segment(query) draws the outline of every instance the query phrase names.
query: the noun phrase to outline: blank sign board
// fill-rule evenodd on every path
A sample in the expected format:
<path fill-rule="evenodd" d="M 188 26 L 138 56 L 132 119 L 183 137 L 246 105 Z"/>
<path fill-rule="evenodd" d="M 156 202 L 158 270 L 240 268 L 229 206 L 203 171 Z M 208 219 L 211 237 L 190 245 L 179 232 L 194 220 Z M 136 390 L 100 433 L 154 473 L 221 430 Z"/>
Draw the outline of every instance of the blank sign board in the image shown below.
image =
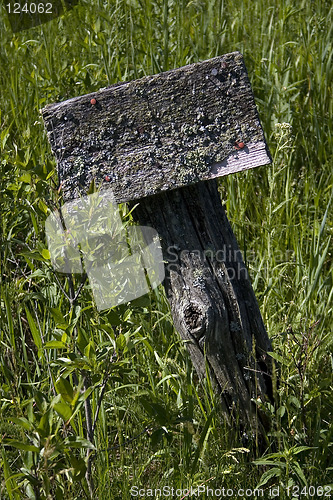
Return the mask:
<path fill-rule="evenodd" d="M 235 52 L 156 75 L 129 82 L 117 84 L 90 94 L 45 107 L 42 112 L 52 149 L 57 159 L 59 176 L 65 201 L 86 193 L 92 181 L 102 189 L 112 189 L 115 199 L 118 203 L 141 198 L 202 181 L 271 163 L 271 159 L 262 130 L 242 55 Z"/>

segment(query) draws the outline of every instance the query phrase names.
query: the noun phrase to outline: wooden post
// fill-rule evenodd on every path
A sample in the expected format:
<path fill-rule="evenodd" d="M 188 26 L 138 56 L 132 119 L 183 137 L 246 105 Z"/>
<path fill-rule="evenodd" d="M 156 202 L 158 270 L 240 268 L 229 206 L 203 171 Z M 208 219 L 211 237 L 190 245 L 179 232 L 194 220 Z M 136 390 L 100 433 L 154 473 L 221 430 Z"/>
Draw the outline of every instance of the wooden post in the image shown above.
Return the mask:
<path fill-rule="evenodd" d="M 170 303 L 175 326 L 187 345 L 198 376 L 204 376 L 207 362 L 220 393 L 224 413 L 229 421 L 236 417 L 245 425 L 260 431 L 265 423 L 252 400 L 267 395 L 270 371 L 267 353 L 271 347 L 239 248 L 221 203 L 215 178 L 269 163 L 270 157 L 260 124 L 242 55 L 236 52 L 168 72 L 127 83 L 121 83 L 95 93 L 48 106 L 42 111 L 52 149 L 57 159 L 59 175 L 65 202 L 86 193 L 92 181 L 103 189 L 112 189 L 117 202 L 139 203 L 133 214 L 140 224 L 153 226 L 160 234 L 166 267 L 165 289 Z"/>

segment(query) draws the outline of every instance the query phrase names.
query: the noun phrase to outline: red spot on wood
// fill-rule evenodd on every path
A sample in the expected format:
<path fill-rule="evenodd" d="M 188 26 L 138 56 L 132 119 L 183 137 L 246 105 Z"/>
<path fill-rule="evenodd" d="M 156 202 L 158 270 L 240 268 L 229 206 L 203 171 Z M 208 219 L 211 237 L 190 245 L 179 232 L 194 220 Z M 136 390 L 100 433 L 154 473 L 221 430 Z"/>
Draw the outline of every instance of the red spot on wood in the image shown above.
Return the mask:
<path fill-rule="evenodd" d="M 97 102 L 95 98 L 92 98 L 90 101 L 90 102 L 92 105 L 96 105 Z"/>

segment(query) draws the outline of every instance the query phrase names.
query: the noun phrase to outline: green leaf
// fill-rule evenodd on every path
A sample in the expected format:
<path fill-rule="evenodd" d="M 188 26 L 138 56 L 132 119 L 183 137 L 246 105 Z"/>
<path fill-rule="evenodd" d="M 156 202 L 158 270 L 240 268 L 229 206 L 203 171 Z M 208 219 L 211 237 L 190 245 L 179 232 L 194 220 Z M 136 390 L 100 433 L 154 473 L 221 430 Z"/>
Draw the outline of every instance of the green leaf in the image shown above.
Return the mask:
<path fill-rule="evenodd" d="M 87 346 L 86 346 L 84 350 L 84 354 L 90 361 L 94 359 L 95 355 L 95 349 L 93 343 L 94 342 L 89 342 Z"/>
<path fill-rule="evenodd" d="M 283 357 L 278 354 L 274 352 L 267 352 L 268 355 L 280 363 L 284 365 L 286 365 L 289 363 Z"/>
<path fill-rule="evenodd" d="M 6 190 L 13 191 L 18 191 L 19 187 L 19 185 L 17 184 L 9 184 L 8 186 L 7 184 Z"/>
<path fill-rule="evenodd" d="M 91 182 L 87 191 L 87 195 L 95 193 L 97 190 L 97 188 L 95 184 L 95 180 L 93 179 Z"/>
<path fill-rule="evenodd" d="M 66 344 L 60 341 L 49 341 L 44 345 L 44 349 L 62 348 L 62 349 L 67 347 Z"/>
<path fill-rule="evenodd" d="M 305 486 L 307 486 L 307 480 L 298 462 L 297 461 L 293 463 L 294 472 L 297 474 L 298 478 L 302 481 Z"/>
<path fill-rule="evenodd" d="M 306 297 L 301 305 L 301 307 L 309 300 L 315 289 L 317 285 L 326 257 L 328 251 L 330 247 L 331 237 L 329 237 L 328 240 L 327 244 L 319 260 L 314 276 L 312 280 L 311 286 Z"/>
<path fill-rule="evenodd" d="M 1 450 L 2 464 L 1 462 L 2 471 L 5 481 L 6 489 L 8 493 L 9 497 L 10 500 L 20 498 L 20 495 L 16 494 L 15 491 L 18 487 L 11 470 L 9 465 L 7 459 L 5 448 L 2 448 Z"/>
<path fill-rule="evenodd" d="M 1 299 L 3 299 L 5 304 L 7 324 L 10 335 L 12 348 L 15 350 L 15 344 L 16 346 L 15 338 L 15 334 L 13 318 L 12 311 L 12 305 L 8 294 L 1 289 Z"/>
<path fill-rule="evenodd" d="M 17 441 L 13 439 L 4 439 L 1 443 L 5 446 L 11 446 L 18 449 L 25 451 L 28 451 L 35 452 L 39 453 L 39 448 L 35 447 L 35 446 L 23 443 L 19 441 Z"/>
<path fill-rule="evenodd" d="M 18 255 L 21 255 L 25 257 L 39 261 L 45 262 L 46 259 L 38 252 L 33 252 L 25 251 L 27 252 L 22 252 Z"/>
<path fill-rule="evenodd" d="M 85 331 L 79 326 L 77 328 L 78 333 L 77 342 L 81 352 L 85 352 L 84 351 L 87 346 L 89 342 Z"/>
<path fill-rule="evenodd" d="M 126 346 L 126 339 L 124 335 L 123 334 L 119 334 L 116 340 L 116 345 L 119 350 L 123 350 Z"/>
<path fill-rule="evenodd" d="M 286 411 L 286 407 L 284 406 L 280 406 L 282 407 L 279 407 L 276 413 L 278 417 L 279 416 L 281 418 L 283 417 Z"/>
<path fill-rule="evenodd" d="M 14 422 L 12 423 L 18 425 L 27 431 L 29 431 L 32 429 L 32 425 L 31 422 L 24 417 L 12 417 L 8 418 L 9 423 L 10 422 Z"/>
<path fill-rule="evenodd" d="M 38 206 L 42 212 L 43 212 L 46 216 L 49 210 L 47 206 L 42 200 L 43 199 L 39 199 Z"/>
<path fill-rule="evenodd" d="M 299 446 L 291 449 L 295 455 L 300 453 L 304 451 L 308 451 L 310 450 L 317 449 L 317 447 L 301 446 Z"/>
<path fill-rule="evenodd" d="M 164 429 L 165 428 L 159 428 L 152 433 L 150 437 L 152 447 L 155 448 L 160 441 L 162 441 L 163 437 L 167 435 L 167 434 Z"/>
<path fill-rule="evenodd" d="M 70 406 L 65 403 L 59 402 L 60 403 L 55 403 L 53 406 L 54 409 L 60 416 L 64 421 L 69 421 L 72 416 L 72 411 L 70 407 Z"/>
<path fill-rule="evenodd" d="M 42 356 L 42 341 L 40 333 L 34 320 L 28 308 L 26 306 L 25 308 L 26 314 L 29 325 L 34 342 L 38 349 L 38 357 L 41 358 Z"/>
<path fill-rule="evenodd" d="M 55 174 L 55 170 L 53 168 L 48 174 L 46 178 L 46 181 L 50 179 L 48 178 L 50 178 Z"/>
<path fill-rule="evenodd" d="M 269 480 L 273 477 L 280 477 L 281 475 L 281 469 L 277 468 L 272 468 L 264 473 L 261 477 L 259 484 L 256 486 L 256 490 L 257 489 L 263 486 L 268 483 Z"/>
<path fill-rule="evenodd" d="M 37 428 L 38 434 L 42 437 L 47 437 L 51 434 L 52 424 L 53 413 L 52 409 L 46 412 L 41 418 L 39 424 Z"/>
<path fill-rule="evenodd" d="M 295 408 L 300 409 L 301 407 L 301 403 L 296 397 L 291 395 L 291 396 L 288 397 L 288 403 L 292 404 Z"/>
<path fill-rule="evenodd" d="M 59 377 L 55 384 L 55 387 L 58 393 L 62 396 L 64 400 L 70 403 L 72 403 L 74 396 L 74 392 L 72 387 L 69 381 L 63 377 Z"/>
<path fill-rule="evenodd" d="M 34 391 L 34 400 L 37 406 L 37 408 L 41 411 L 39 412 L 45 413 L 48 407 L 48 403 L 46 399 L 44 394 L 40 391 L 36 391 L 35 393 Z M 32 411 L 32 406 L 30 406 L 30 407 Z M 32 414 L 33 416 L 33 411 Z"/>
<path fill-rule="evenodd" d="M 41 254 L 45 260 L 50 260 L 50 253 L 48 249 L 44 248 L 41 252 Z"/>
<path fill-rule="evenodd" d="M 19 177 L 19 181 L 23 182 L 27 184 L 30 184 L 31 182 L 31 177 L 30 173 L 27 173 L 23 174 L 23 175 Z"/>
<path fill-rule="evenodd" d="M 212 429 L 211 425 L 212 419 L 216 411 L 214 408 L 209 415 L 206 421 L 203 429 L 201 433 L 198 445 L 194 459 L 192 465 L 192 475 L 194 475 L 196 470 L 197 463 L 200 457 L 204 451 L 205 449 L 205 442 L 206 444 L 210 433 Z"/>
<path fill-rule="evenodd" d="M 24 417 L 11 417 L 7 420 L 11 422 L 12 422 L 26 430 L 30 430 L 32 429 L 32 425 L 31 422 Z"/>
<path fill-rule="evenodd" d="M 59 308 L 49 308 L 50 311 L 57 325 L 67 325 L 67 322 L 64 317 Z"/>
<path fill-rule="evenodd" d="M 95 446 L 89 441 L 79 436 L 71 436 L 64 441 L 64 445 L 71 448 L 80 448 L 95 449 Z"/>

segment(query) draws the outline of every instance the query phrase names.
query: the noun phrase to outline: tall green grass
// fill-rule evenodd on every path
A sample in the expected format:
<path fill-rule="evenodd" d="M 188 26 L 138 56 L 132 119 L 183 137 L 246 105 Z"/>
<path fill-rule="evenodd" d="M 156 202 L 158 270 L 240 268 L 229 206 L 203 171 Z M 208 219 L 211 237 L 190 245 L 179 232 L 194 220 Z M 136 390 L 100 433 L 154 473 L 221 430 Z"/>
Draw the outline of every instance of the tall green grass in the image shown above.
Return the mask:
<path fill-rule="evenodd" d="M 280 485 L 280 498 L 288 498 L 286 487 L 332 484 L 332 286 L 333 278 L 332 255 L 332 9 L 326 1 L 263 0 L 234 2 L 218 0 L 95 0 L 90 3 L 83 1 L 66 15 L 47 24 L 12 35 L 2 8 L 0 20 L 3 26 L 0 48 L 1 247 L 0 420 L 1 455 L 0 460 L 1 498 L 90 498 L 89 487 L 85 477 L 89 450 L 96 496 L 108 498 L 129 498 L 132 485 L 155 488 L 167 484 L 183 489 L 205 483 L 211 488 L 252 488 L 261 484 L 268 499 L 269 486 Z M 75 305 L 68 300 L 70 282 L 51 270 L 44 242 L 44 220 L 58 202 L 55 164 L 49 148 L 39 111 L 46 104 L 87 93 L 111 84 L 178 67 L 239 49 L 244 55 L 261 120 L 274 161 L 273 165 L 234 175 L 220 181 L 221 197 L 248 265 L 267 329 L 273 343 L 276 372 L 273 378 L 276 402 L 256 401 L 271 418 L 272 426 L 262 458 L 256 455 L 254 438 L 226 426 L 209 380 L 198 382 L 186 350 L 173 328 L 169 308 L 162 289 L 137 301 L 99 314 L 94 307 L 88 284 L 84 286 Z M 87 439 L 85 407 L 88 400 L 96 423 L 92 443 Z M 80 288 L 80 279 L 72 277 L 75 289 Z"/>

